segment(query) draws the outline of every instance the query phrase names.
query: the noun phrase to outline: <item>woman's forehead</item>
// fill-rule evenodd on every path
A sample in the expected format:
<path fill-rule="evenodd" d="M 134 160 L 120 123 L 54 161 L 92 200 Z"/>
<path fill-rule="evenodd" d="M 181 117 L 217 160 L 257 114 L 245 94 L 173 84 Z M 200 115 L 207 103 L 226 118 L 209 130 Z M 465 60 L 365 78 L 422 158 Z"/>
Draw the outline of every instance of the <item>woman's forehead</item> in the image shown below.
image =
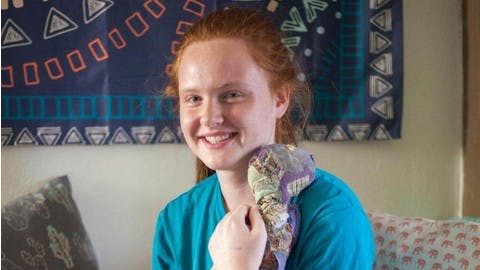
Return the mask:
<path fill-rule="evenodd" d="M 183 62 L 184 58 L 192 54 L 197 55 L 210 55 L 214 54 L 217 56 L 227 56 L 231 57 L 236 55 L 249 56 L 250 54 L 249 48 L 244 40 L 239 38 L 213 38 L 213 39 L 198 41 L 193 42 L 184 49 L 182 57 Z"/>
<path fill-rule="evenodd" d="M 242 45 L 235 43 L 229 43 L 212 41 L 193 44 L 187 48 L 182 57 L 179 67 L 179 77 L 186 75 L 190 76 L 203 74 L 213 76 L 217 73 L 222 73 L 223 76 L 230 75 L 234 76 L 235 74 L 228 74 L 231 72 L 238 73 L 242 73 L 247 69 L 257 65 L 256 64 Z"/>

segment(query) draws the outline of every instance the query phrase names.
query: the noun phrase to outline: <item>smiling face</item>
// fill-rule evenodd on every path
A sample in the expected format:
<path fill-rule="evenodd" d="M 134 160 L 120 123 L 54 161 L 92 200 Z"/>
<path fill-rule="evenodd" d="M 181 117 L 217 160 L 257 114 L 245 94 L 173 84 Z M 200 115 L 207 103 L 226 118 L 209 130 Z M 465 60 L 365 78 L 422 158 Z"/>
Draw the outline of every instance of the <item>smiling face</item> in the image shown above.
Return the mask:
<path fill-rule="evenodd" d="M 284 114 L 288 106 L 288 93 L 284 91 L 270 91 L 269 82 L 267 73 L 258 66 L 252 58 L 244 41 L 237 39 L 215 39 L 193 43 L 188 46 L 183 53 L 178 71 L 178 80 L 180 115 L 180 124 L 187 144 L 197 157 L 210 168 L 217 171 L 227 171 L 246 170 L 248 166 L 248 161 L 254 150 L 260 146 L 274 143 L 276 120 Z"/>

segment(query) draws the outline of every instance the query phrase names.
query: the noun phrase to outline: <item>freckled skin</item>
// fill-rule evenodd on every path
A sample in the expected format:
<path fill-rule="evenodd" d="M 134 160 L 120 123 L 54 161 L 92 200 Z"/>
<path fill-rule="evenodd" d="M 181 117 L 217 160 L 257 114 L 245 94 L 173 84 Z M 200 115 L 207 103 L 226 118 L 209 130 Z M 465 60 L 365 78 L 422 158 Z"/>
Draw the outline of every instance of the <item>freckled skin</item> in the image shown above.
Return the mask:
<path fill-rule="evenodd" d="M 183 54 L 178 73 L 180 110 L 180 122 L 187 144 L 194 153 L 198 157 L 210 168 L 218 171 L 225 170 L 233 171 L 246 170 L 248 166 L 248 161 L 254 150 L 260 146 L 274 143 L 275 125 L 277 118 L 281 117 L 287 108 L 288 102 L 279 102 L 277 95 L 273 95 L 269 88 L 267 73 L 258 66 L 251 57 L 247 47 L 241 39 L 223 39 L 195 42 L 187 47 Z M 232 136 L 224 146 L 214 149 L 198 137 L 205 134 L 224 135 Z"/>

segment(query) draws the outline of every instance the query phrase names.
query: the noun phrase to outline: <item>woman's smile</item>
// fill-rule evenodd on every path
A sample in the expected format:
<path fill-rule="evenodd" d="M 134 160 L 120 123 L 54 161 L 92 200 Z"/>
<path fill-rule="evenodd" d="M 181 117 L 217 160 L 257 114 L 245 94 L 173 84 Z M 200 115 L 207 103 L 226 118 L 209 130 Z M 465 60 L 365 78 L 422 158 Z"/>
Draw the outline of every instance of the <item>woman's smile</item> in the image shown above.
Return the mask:
<path fill-rule="evenodd" d="M 226 145 L 233 140 L 237 133 L 221 133 L 223 134 L 199 136 L 201 137 L 198 137 L 205 143 L 207 147 L 212 148 L 220 148 Z"/>

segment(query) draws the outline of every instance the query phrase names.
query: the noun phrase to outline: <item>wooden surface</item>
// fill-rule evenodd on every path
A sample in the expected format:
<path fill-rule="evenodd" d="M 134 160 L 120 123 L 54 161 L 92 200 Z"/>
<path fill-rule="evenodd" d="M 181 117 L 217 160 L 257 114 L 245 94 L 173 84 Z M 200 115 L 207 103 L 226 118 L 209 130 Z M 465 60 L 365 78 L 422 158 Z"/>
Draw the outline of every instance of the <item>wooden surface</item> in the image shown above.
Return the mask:
<path fill-rule="evenodd" d="M 463 9 L 464 7 L 464 62 L 465 73 L 464 82 L 465 92 L 464 109 L 464 125 L 465 129 L 464 138 L 464 183 L 463 206 L 463 216 L 480 216 L 480 1 L 476 0 L 464 0 Z"/>

